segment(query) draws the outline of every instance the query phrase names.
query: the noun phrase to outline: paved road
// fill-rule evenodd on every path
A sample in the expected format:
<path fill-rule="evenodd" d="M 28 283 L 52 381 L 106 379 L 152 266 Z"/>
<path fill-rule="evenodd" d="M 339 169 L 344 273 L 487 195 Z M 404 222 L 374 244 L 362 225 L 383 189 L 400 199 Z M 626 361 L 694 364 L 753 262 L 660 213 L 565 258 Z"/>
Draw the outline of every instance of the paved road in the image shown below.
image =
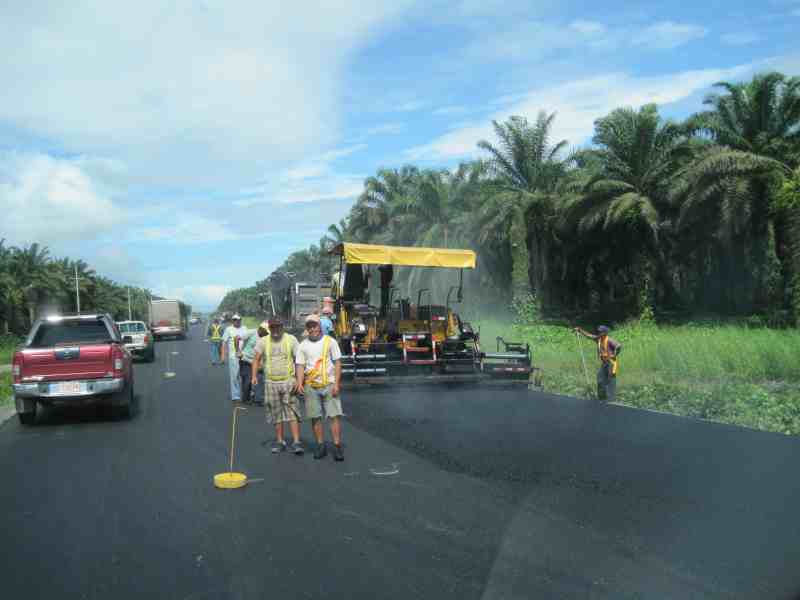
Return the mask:
<path fill-rule="evenodd" d="M 10 598 L 401 598 L 472 599 L 543 598 L 791 598 L 800 588 L 800 476 L 800 439 L 550 396 L 466 389 L 352 393 L 345 398 L 347 455 L 345 463 L 271 455 L 260 445 L 267 435 L 260 410 L 243 414 L 239 431 L 238 468 L 256 480 L 243 490 L 221 491 L 212 487 L 212 474 L 226 470 L 230 416 L 224 370 L 207 366 L 206 346 L 199 340 L 159 342 L 157 363 L 136 365 L 138 411 L 131 421 L 112 421 L 89 410 L 48 410 L 35 428 L 23 428 L 13 419 L 0 428 L 0 529 L 2 590 Z M 176 378 L 163 378 L 168 353 Z"/>

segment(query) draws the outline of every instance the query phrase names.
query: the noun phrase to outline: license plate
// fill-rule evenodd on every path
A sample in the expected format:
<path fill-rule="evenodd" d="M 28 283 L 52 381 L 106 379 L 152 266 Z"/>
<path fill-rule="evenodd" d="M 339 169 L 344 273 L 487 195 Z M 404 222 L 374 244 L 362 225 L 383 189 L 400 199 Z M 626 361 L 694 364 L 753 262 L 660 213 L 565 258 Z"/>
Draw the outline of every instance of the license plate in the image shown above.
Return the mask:
<path fill-rule="evenodd" d="M 62 382 L 50 384 L 50 393 L 55 394 L 62 395 L 79 394 L 85 391 L 82 382 L 74 381 L 69 382 Z"/>

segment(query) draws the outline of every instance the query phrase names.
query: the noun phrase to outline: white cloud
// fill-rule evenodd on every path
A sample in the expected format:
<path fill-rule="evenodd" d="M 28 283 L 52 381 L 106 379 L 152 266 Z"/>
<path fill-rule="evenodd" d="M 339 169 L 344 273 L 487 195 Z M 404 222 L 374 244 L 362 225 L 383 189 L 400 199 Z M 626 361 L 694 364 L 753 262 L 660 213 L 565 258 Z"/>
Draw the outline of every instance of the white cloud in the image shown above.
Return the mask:
<path fill-rule="evenodd" d="M 366 136 L 379 135 L 385 134 L 389 135 L 401 133 L 405 128 L 404 124 L 395 122 L 391 123 L 387 123 L 367 129 L 364 133 Z"/>
<path fill-rule="evenodd" d="M 691 71 L 656 77 L 636 77 L 623 73 L 613 73 L 595 76 L 552 87 L 532 90 L 514 103 L 491 115 L 486 119 L 447 133 L 427 144 L 411 148 L 404 153 L 409 160 L 447 160 L 478 155 L 477 142 L 482 139 L 493 141 L 494 135 L 491 120 L 503 121 L 514 114 L 534 120 L 540 110 L 557 111 L 553 134 L 553 140 L 567 139 L 574 146 L 585 142 L 592 136 L 594 120 L 621 106 L 640 106 L 647 103 L 666 105 L 680 101 L 721 80 L 738 78 L 752 70 L 751 64 L 727 69 L 711 69 Z"/>
<path fill-rule="evenodd" d="M 336 160 L 353 154 L 367 148 L 366 144 L 362 143 L 343 148 L 331 150 L 320 155 L 319 160 L 323 162 L 331 162 Z"/>
<path fill-rule="evenodd" d="M 576 20 L 569 24 L 569 28 L 579 33 L 586 34 L 598 34 L 606 32 L 606 27 L 601 23 L 593 21 L 581 20 Z"/>
<path fill-rule="evenodd" d="M 234 288 L 232 286 L 215 284 L 199 284 L 171 287 L 157 288 L 155 291 L 157 295 L 164 295 L 168 297 L 180 298 L 192 305 L 193 309 L 213 309 L 217 307 L 224 296 Z"/>
<path fill-rule="evenodd" d="M 234 205 L 241 208 L 247 208 L 262 204 L 270 204 L 274 203 L 287 204 L 354 198 L 360 194 L 363 189 L 364 175 L 342 174 L 336 173 L 331 169 L 327 169 L 319 174 L 309 170 L 307 177 L 296 177 L 299 171 L 295 169 L 287 172 L 276 182 L 266 184 L 258 188 L 248 190 L 249 197 L 234 201 Z"/>
<path fill-rule="evenodd" d="M 141 240 L 165 242 L 180 245 L 235 240 L 241 239 L 243 236 L 231 229 L 230 223 L 218 221 L 201 216 L 182 214 L 176 211 L 165 214 L 163 219 L 167 224 L 155 226 L 143 227 L 133 234 L 132 242 Z"/>
<path fill-rule="evenodd" d="M 366 144 L 357 144 L 352 146 L 328 151 L 284 170 L 275 177 L 260 185 L 242 190 L 242 198 L 233 202 L 236 207 L 246 208 L 258 205 L 276 203 L 285 204 L 354 198 L 362 192 L 364 176 L 337 172 L 331 165 L 337 160 L 368 148 Z"/>
<path fill-rule="evenodd" d="M 687 43 L 693 40 L 704 37 L 708 32 L 706 28 L 690 24 L 677 23 L 672 21 L 661 21 L 642 30 L 632 38 L 632 45 L 644 46 L 656 49 L 672 49 Z"/>
<path fill-rule="evenodd" d="M 103 236 L 126 220 L 126 214 L 98 186 L 86 172 L 85 161 L 54 158 L 44 154 L 7 154 L 0 157 L 0 213 L 2 217 L 2 230 L 0 236 L 16 243 L 26 244 L 36 242 L 47 244 L 97 238 Z"/>
<path fill-rule="evenodd" d="M 300 157 L 310 149 L 333 141 L 339 133 L 344 68 L 355 51 L 370 41 L 410 5 L 409 0 L 387 3 L 366 3 L 350 0 L 333 3 L 287 3 L 280 0 L 240 2 L 167 3 L 150 0 L 124 5 L 97 1 L 78 3 L 22 6 L 0 3 L 0 78 L 4 83 L 0 121 L 76 154 L 104 155 L 127 163 L 131 179 L 172 184 L 230 182 L 258 175 L 266 162 L 279 163 Z"/>
<path fill-rule="evenodd" d="M 426 102 L 419 100 L 410 100 L 412 101 L 407 101 L 397 106 L 394 110 L 400 112 L 411 112 L 416 111 L 426 106 Z"/>
<path fill-rule="evenodd" d="M 433 115 L 441 116 L 445 116 L 462 115 L 470 111 L 467 107 L 459 105 L 452 105 L 448 106 L 442 107 L 433 111 Z"/>
<path fill-rule="evenodd" d="M 738 32 L 736 33 L 730 33 L 721 35 L 720 38 L 723 43 L 730 45 L 746 45 L 754 43 L 762 39 L 759 35 L 753 32 Z"/>

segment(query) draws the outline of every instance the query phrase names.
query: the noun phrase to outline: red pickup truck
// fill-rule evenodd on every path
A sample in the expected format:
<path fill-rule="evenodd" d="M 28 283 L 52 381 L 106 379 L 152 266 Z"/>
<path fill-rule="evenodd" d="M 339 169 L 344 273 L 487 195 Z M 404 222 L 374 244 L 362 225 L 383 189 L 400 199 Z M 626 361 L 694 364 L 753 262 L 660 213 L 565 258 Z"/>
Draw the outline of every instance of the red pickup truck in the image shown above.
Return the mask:
<path fill-rule="evenodd" d="M 131 413 L 134 386 L 132 356 L 124 345 L 127 340 L 123 338 L 110 315 L 59 316 L 36 320 L 24 344 L 14 355 L 12 366 L 12 388 L 17 412 L 21 423 L 27 425 L 35 423 L 38 405 L 75 405 L 89 403 L 100 403 L 111 406 L 118 415 L 128 418 Z"/>

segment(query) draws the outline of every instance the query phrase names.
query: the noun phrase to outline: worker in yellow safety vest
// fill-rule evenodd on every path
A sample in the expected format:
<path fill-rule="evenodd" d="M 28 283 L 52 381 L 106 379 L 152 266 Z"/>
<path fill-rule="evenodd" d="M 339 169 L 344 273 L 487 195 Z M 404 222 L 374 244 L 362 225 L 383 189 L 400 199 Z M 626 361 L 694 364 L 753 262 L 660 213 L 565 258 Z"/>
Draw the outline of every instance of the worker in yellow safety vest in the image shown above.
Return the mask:
<path fill-rule="evenodd" d="M 597 374 L 597 390 L 599 399 L 614 402 L 616 392 L 616 383 L 619 366 L 619 357 L 622 347 L 620 343 L 609 336 L 609 328 L 603 324 L 597 327 L 597 334 L 592 334 L 578 327 L 574 328 L 577 333 L 595 341 L 597 345 L 597 351 L 601 364 Z"/>
<path fill-rule="evenodd" d="M 323 417 L 329 421 L 333 441 L 332 452 L 335 461 L 345 460 L 341 440 L 341 417 L 343 413 L 340 395 L 341 381 L 341 350 L 336 340 L 322 332 L 320 318 L 317 314 L 311 314 L 306 318 L 305 325 L 307 336 L 299 346 L 296 358 L 296 377 L 297 391 L 305 396 L 306 417 L 312 419 L 312 428 L 317 444 L 314 454 L 314 459 L 323 459 L 327 454 L 327 447 L 324 440 Z"/>
<path fill-rule="evenodd" d="M 211 365 L 223 364 L 220 358 L 220 351 L 223 333 L 222 326 L 218 318 L 215 318 L 209 326 L 207 333 L 207 338 L 210 344 L 211 352 Z"/>
<path fill-rule="evenodd" d="M 259 339 L 256 344 L 252 372 L 252 385 L 257 386 L 257 375 L 263 361 L 266 407 L 268 421 L 274 425 L 276 438 L 271 447 L 272 453 L 276 454 L 287 450 L 287 444 L 284 438 L 284 423 L 288 423 L 293 439 L 291 449 L 294 454 L 299 456 L 303 454 L 304 450 L 299 438 L 300 409 L 296 392 L 295 365 L 298 346 L 298 340 L 292 335 L 284 332 L 281 318 L 271 317 L 267 323 L 269 334 Z"/>

